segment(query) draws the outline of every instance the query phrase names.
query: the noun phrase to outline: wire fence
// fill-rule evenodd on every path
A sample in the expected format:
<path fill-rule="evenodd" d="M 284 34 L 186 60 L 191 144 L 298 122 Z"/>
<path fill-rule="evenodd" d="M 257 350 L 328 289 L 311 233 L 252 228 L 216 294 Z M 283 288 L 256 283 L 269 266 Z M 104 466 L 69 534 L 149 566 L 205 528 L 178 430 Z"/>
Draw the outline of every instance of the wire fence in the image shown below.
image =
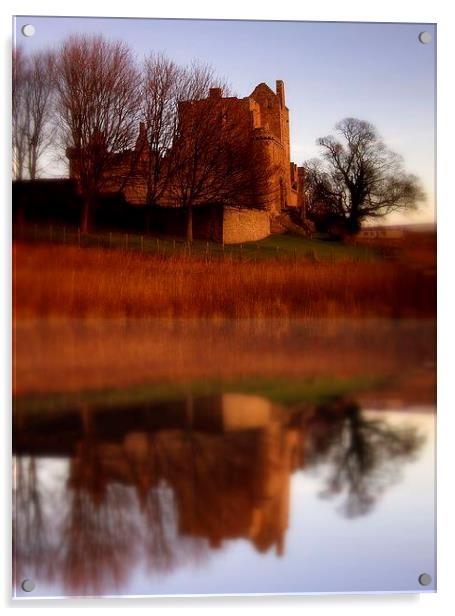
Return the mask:
<path fill-rule="evenodd" d="M 18 224 L 13 227 L 13 239 L 17 241 L 47 243 L 78 246 L 82 248 L 93 248 L 121 250 L 167 257 L 180 256 L 204 258 L 206 260 L 217 259 L 251 261 L 253 262 L 274 259 L 309 263 L 326 262 L 335 262 L 341 259 L 355 261 L 362 261 L 380 258 L 386 259 L 387 255 L 380 255 L 379 251 L 373 251 L 367 247 L 351 247 L 349 253 L 345 247 L 331 246 L 329 242 L 302 239 L 297 246 L 293 242 L 274 243 L 270 238 L 261 242 L 251 242 L 236 244 L 227 244 L 203 240 L 196 240 L 189 242 L 182 238 L 164 237 L 115 231 L 101 231 L 82 233 L 80 228 L 67 226 L 34 224 Z M 310 245 L 317 242 L 317 249 Z"/>
<path fill-rule="evenodd" d="M 207 259 L 218 258 L 257 261 L 265 259 L 292 259 L 297 260 L 303 256 L 310 260 L 318 261 L 315 251 L 307 251 L 304 256 L 298 252 L 296 248 L 286 250 L 278 246 L 265 246 L 255 242 L 235 244 L 227 244 L 201 240 L 189 242 L 181 238 L 160 237 L 110 231 L 82 233 L 80 228 L 54 225 L 34 225 L 16 225 L 13 230 L 13 240 L 18 241 L 59 244 L 76 246 L 129 251 L 164 256 L 170 256 L 174 255 L 202 257 Z"/>

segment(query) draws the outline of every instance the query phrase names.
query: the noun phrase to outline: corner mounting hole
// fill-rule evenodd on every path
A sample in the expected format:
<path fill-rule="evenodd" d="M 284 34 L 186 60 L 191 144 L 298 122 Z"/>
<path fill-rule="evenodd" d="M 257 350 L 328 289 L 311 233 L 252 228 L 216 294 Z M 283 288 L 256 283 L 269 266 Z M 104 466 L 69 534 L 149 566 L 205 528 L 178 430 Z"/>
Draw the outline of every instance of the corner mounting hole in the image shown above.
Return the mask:
<path fill-rule="evenodd" d="M 431 575 L 430 575 L 426 573 L 422 573 L 419 577 L 418 580 L 420 585 L 424 586 L 428 586 L 431 583 L 432 579 Z"/>
<path fill-rule="evenodd" d="M 21 29 L 23 36 L 28 37 L 32 37 L 35 33 L 35 27 L 31 24 L 26 24 Z"/>
<path fill-rule="evenodd" d="M 32 580 L 28 579 L 24 579 L 21 585 L 22 589 L 26 592 L 32 592 L 35 588 L 35 584 Z"/>
<path fill-rule="evenodd" d="M 423 44 L 428 44 L 432 41 L 432 37 L 431 33 L 427 31 L 423 31 L 418 35 L 419 41 Z"/>

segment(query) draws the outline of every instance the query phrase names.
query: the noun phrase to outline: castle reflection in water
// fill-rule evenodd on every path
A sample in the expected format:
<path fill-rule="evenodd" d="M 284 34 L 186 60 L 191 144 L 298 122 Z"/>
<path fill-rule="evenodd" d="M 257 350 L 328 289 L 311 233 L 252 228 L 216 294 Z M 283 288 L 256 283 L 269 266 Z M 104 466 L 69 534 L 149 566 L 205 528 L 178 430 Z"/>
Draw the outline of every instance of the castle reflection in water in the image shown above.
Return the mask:
<path fill-rule="evenodd" d="M 21 411 L 15 414 L 14 544 L 17 581 L 32 574 L 62 587 L 66 593 L 101 593 L 122 587 L 135 563 L 143 561 L 148 572 L 169 572 L 182 565 L 203 560 L 229 540 L 246 539 L 259 553 L 274 550 L 277 555 L 285 554 L 286 531 L 289 523 L 290 481 L 293 471 L 322 463 L 329 468 L 324 487 L 325 494 L 344 495 L 344 514 L 352 517 L 368 513 L 386 487 L 396 479 L 397 464 L 414 456 L 424 441 L 417 430 L 368 417 L 353 401 L 340 399 L 317 405 L 306 402 L 291 408 L 254 395 L 231 393 L 196 398 L 189 391 L 185 398 L 119 408 L 84 405 L 43 416 Z M 59 482 L 50 480 L 45 468 L 55 459 L 65 461 L 65 471 Z"/>

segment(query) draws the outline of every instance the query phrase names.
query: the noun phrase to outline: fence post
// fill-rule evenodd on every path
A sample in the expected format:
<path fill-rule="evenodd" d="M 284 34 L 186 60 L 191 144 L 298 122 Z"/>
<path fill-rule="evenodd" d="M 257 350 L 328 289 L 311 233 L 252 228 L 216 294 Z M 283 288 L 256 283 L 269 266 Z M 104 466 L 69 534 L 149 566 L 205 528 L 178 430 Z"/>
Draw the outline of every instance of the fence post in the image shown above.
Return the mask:
<path fill-rule="evenodd" d="M 49 227 L 49 240 L 52 244 L 53 238 L 53 228 L 51 224 Z"/>
<path fill-rule="evenodd" d="M 63 227 L 63 243 L 66 244 L 66 227 Z"/>
<path fill-rule="evenodd" d="M 128 250 L 128 234 L 125 234 L 125 249 Z"/>
<path fill-rule="evenodd" d="M 142 234 L 141 236 L 141 252 L 145 251 L 144 250 L 144 238 Z"/>
<path fill-rule="evenodd" d="M 81 232 L 79 227 L 78 229 L 78 245 L 80 248 L 81 244 Z"/>
<path fill-rule="evenodd" d="M 34 226 L 34 240 L 36 241 L 38 236 L 38 232 L 37 225 L 36 223 Z"/>

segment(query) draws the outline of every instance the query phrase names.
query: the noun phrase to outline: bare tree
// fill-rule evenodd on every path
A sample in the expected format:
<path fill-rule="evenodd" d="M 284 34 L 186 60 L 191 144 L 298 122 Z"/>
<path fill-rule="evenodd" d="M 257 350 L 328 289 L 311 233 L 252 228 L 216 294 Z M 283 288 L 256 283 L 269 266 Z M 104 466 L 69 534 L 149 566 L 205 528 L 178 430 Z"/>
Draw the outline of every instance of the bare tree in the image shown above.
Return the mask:
<path fill-rule="evenodd" d="M 177 110 L 184 74 L 181 68 L 163 55 L 152 54 L 145 60 L 142 74 L 141 95 L 142 103 L 140 115 L 141 119 L 140 132 L 136 152 L 136 156 L 133 160 L 132 178 L 141 180 L 140 184 L 145 185 L 145 200 L 148 211 L 146 215 L 148 231 L 150 223 L 150 208 L 158 204 L 168 187 L 173 168 L 170 154 L 175 134 L 177 122 Z"/>
<path fill-rule="evenodd" d="M 52 143 L 52 135 L 50 129 L 53 111 L 54 96 L 54 76 L 55 56 L 50 50 L 36 53 L 30 58 L 26 91 L 27 137 L 27 166 L 30 179 L 36 179 L 38 172 L 38 163 L 45 151 Z"/>
<path fill-rule="evenodd" d="M 221 87 L 212 88 L 210 97 L 200 98 L 206 96 L 211 75 L 204 71 L 196 70 L 189 74 L 187 90 L 188 98 L 179 103 L 178 125 L 173 147 L 174 170 L 169 192 L 175 205 L 184 207 L 187 212 L 187 239 L 190 243 L 193 239 L 193 211 L 195 207 L 211 204 L 229 205 L 235 207 L 264 207 L 263 199 L 266 185 L 270 176 L 270 162 L 256 137 L 249 112 L 223 98 Z"/>
<path fill-rule="evenodd" d="M 13 74 L 12 85 L 12 135 L 13 161 L 13 178 L 19 180 L 23 179 L 25 167 L 27 139 L 27 121 L 25 100 L 26 96 L 27 70 L 28 72 L 27 59 L 22 48 L 18 47 L 13 50 L 12 65 Z"/>
<path fill-rule="evenodd" d="M 345 118 L 334 127 L 341 138 L 341 141 L 332 135 L 318 139 L 317 143 L 322 147 L 322 161 L 308 161 L 305 165 L 305 173 L 308 209 L 314 218 L 323 213 L 328 220 L 342 223 L 348 232 L 357 232 L 364 220 L 382 217 L 395 211 L 415 209 L 425 197 L 417 177 L 404 171 L 402 158 L 390 150 L 379 136 L 375 127 L 370 123 L 354 118 Z"/>
<path fill-rule="evenodd" d="M 60 126 L 72 168 L 71 175 L 77 179 L 84 202 L 80 230 L 87 232 L 92 207 L 101 193 L 119 181 L 114 175 L 121 172 L 126 180 L 121 158 L 124 152 L 133 145 L 136 136 L 140 95 L 139 76 L 131 51 L 124 43 L 107 41 L 101 36 L 75 36 L 68 39 L 59 50 L 56 67 L 57 108 Z"/>
<path fill-rule="evenodd" d="M 219 84 L 210 65 L 194 63 L 186 67 L 181 67 L 162 54 L 151 54 L 144 62 L 142 78 L 142 99 L 140 132 L 135 154 L 132 160 L 133 167 L 131 178 L 140 180 L 135 186 L 145 187 L 145 200 L 148 211 L 146 216 L 148 229 L 150 221 L 151 208 L 159 204 L 162 200 L 169 201 L 171 183 L 175 187 L 177 167 L 182 165 L 182 153 L 181 146 L 183 138 L 182 126 L 179 122 L 180 101 L 192 101 L 202 99 L 208 92 L 210 85 Z"/>
<path fill-rule="evenodd" d="M 34 180 L 38 176 L 40 160 L 46 150 L 52 143 L 51 123 L 53 111 L 54 77 L 54 54 L 49 51 L 37 52 L 30 56 L 26 56 L 21 48 L 17 48 L 13 54 L 13 171 L 15 179 L 22 179 L 27 171 L 28 178 Z"/>

